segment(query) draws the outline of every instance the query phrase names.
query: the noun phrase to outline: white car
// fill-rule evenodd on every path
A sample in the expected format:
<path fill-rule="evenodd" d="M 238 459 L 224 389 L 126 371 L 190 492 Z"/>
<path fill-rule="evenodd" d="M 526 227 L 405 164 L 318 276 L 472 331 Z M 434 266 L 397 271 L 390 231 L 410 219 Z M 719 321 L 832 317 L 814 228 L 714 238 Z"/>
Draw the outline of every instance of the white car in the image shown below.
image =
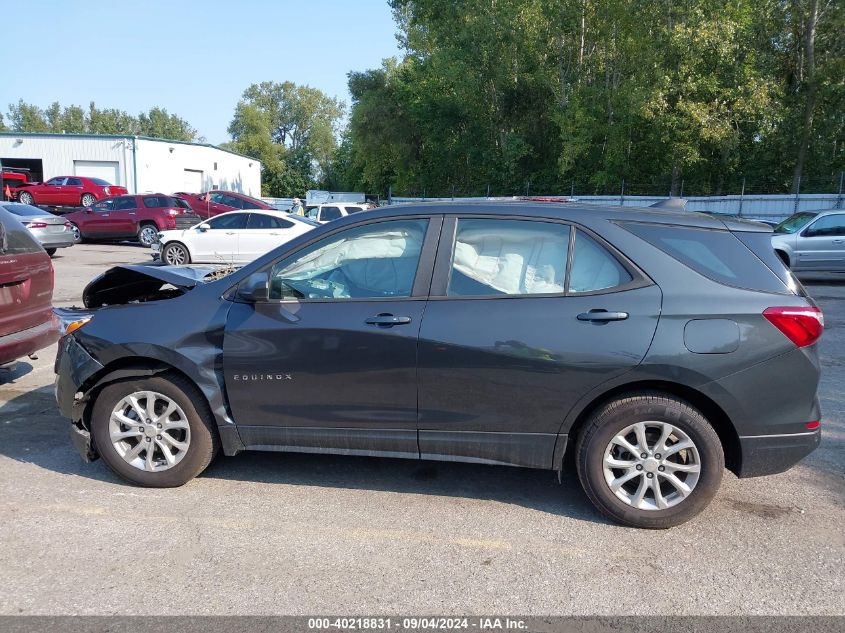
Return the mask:
<path fill-rule="evenodd" d="M 349 215 L 349 214 L 367 210 L 370 206 L 363 204 L 334 203 L 314 206 L 307 209 L 306 216 L 311 219 L 323 224 L 336 219 Z"/>
<path fill-rule="evenodd" d="M 320 225 L 310 219 L 278 211 L 264 210 L 224 212 L 190 228 L 182 230 L 169 230 L 158 233 L 159 241 L 152 245 L 153 251 L 158 252 L 162 261 L 172 265 L 182 265 L 190 263 L 210 263 L 241 264 L 249 262 L 282 244 Z"/>

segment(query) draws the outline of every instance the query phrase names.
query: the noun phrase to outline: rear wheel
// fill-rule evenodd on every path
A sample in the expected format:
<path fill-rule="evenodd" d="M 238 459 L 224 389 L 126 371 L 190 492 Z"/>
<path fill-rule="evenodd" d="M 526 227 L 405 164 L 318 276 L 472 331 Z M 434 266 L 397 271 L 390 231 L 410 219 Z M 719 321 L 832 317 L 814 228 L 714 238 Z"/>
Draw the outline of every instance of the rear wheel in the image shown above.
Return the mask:
<path fill-rule="evenodd" d="M 720 484 L 724 467 L 724 455 L 720 440 L 712 427 L 700 412 L 682 400 L 656 392 L 644 392 L 612 401 L 598 409 L 586 423 L 576 446 L 578 475 L 586 494 L 598 509 L 614 520 L 632 527 L 662 529 L 681 524 L 699 513 L 710 503 Z"/>
<path fill-rule="evenodd" d="M 164 248 L 162 252 L 162 260 L 168 264 L 173 265 L 183 265 L 191 262 L 190 254 L 187 248 L 183 244 L 176 242 L 169 242 Z"/>
<path fill-rule="evenodd" d="M 80 244 L 83 240 L 79 227 L 75 224 L 71 223 L 71 230 L 73 234 L 73 240 L 75 244 Z"/>
<path fill-rule="evenodd" d="M 123 380 L 106 386 L 97 396 L 91 416 L 91 429 L 96 447 L 104 461 L 114 473 L 131 482 L 144 487 L 173 487 L 183 485 L 203 471 L 214 457 L 219 447 L 219 440 L 203 396 L 194 385 L 181 376 L 172 373 L 148 377 Z"/>
<path fill-rule="evenodd" d="M 137 237 L 142 246 L 149 247 L 157 240 L 158 230 L 156 226 L 152 224 L 144 224 L 140 226 Z"/>
<path fill-rule="evenodd" d="M 34 204 L 34 198 L 30 192 L 23 191 L 19 194 L 18 199 L 22 204 L 30 205 Z"/>
<path fill-rule="evenodd" d="M 96 198 L 93 194 L 87 193 L 81 197 L 81 203 L 83 207 L 89 207 L 96 202 Z"/>

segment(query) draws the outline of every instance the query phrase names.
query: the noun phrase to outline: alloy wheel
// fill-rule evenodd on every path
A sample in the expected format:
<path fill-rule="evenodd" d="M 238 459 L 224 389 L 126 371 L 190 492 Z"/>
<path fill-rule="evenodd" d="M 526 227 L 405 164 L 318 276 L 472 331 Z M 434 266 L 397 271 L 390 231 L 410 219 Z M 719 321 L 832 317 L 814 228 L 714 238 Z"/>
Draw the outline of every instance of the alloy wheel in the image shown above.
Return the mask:
<path fill-rule="evenodd" d="M 83 207 L 89 207 L 96 202 L 96 197 L 91 194 L 86 194 L 82 196 L 81 203 Z"/>
<path fill-rule="evenodd" d="M 82 239 L 81 232 L 78 226 L 74 224 L 71 225 L 71 230 L 73 234 L 73 239 L 75 243 L 80 243 Z"/>
<path fill-rule="evenodd" d="M 141 230 L 139 234 L 139 240 L 143 246 L 149 247 L 151 245 L 155 242 L 157 235 L 157 231 L 154 227 L 148 226 L 144 226 Z"/>
<path fill-rule="evenodd" d="M 157 472 L 167 470 L 179 463 L 186 455 L 190 445 L 190 427 L 185 413 L 177 403 L 165 395 L 152 391 L 139 391 L 126 396 L 113 408 L 108 425 L 109 436 L 115 450 L 125 462 L 140 470 L 151 472 Z"/>
<path fill-rule="evenodd" d="M 19 194 L 19 201 L 23 204 L 32 205 L 34 201 L 32 194 L 28 192 L 23 192 Z"/>
<path fill-rule="evenodd" d="M 173 245 L 168 247 L 165 254 L 165 261 L 171 265 L 182 265 L 186 263 L 188 258 L 187 254 L 184 248 L 178 245 Z"/>
<path fill-rule="evenodd" d="M 645 421 L 633 424 L 623 429 L 611 439 L 604 452 L 603 461 L 603 472 L 605 481 L 615 496 L 630 506 L 642 510 L 664 510 L 683 502 L 694 490 L 701 474 L 701 460 L 697 447 L 690 437 L 677 426 L 662 421 Z"/>

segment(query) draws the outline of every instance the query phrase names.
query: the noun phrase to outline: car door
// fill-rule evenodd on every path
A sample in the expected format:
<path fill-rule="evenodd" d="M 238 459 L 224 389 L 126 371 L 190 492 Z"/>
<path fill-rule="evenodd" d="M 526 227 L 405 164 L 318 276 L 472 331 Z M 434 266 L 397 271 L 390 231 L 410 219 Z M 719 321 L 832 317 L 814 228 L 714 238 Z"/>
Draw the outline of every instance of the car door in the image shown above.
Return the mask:
<path fill-rule="evenodd" d="M 223 345 L 223 363 L 228 399 L 243 442 L 250 447 L 418 457 L 416 360 L 418 332 L 425 306 L 440 216 L 378 220 L 340 229 L 317 239 L 269 266 L 270 300 L 254 303 L 236 301 L 229 310 Z"/>
<path fill-rule="evenodd" d="M 471 218 L 446 219 L 442 233 L 430 298 L 421 326 L 419 350 L 419 440 L 421 457 L 436 459 L 458 458 L 550 469 L 562 421 L 578 399 L 596 386 L 636 366 L 645 355 L 655 330 L 661 303 L 661 291 L 601 239 L 580 228 L 550 219 Z"/>
<path fill-rule="evenodd" d="M 56 177 L 49 180 L 41 187 L 35 200 L 40 204 L 57 205 L 61 204 L 63 185 L 66 179 L 63 177 Z"/>
<path fill-rule="evenodd" d="M 81 221 L 79 227 L 83 235 L 90 238 L 107 238 L 112 237 L 114 231 L 112 217 L 114 198 L 104 200 L 100 201 L 81 211 L 74 213 L 75 217 L 79 217 Z"/>
<path fill-rule="evenodd" d="M 122 196 L 114 198 L 113 210 L 110 215 L 109 224 L 109 228 L 113 237 L 121 237 L 125 238 L 134 237 L 137 233 L 137 228 L 136 224 L 138 215 L 138 208 L 136 196 Z"/>
<path fill-rule="evenodd" d="M 239 232 L 238 249 L 238 260 L 244 262 L 252 261 L 262 255 L 282 244 L 290 238 L 294 226 L 293 222 L 268 214 L 254 212 L 249 214 L 248 220 L 245 229 Z"/>
<path fill-rule="evenodd" d="M 78 206 L 81 204 L 81 200 L 83 193 L 83 184 L 81 178 L 71 177 L 67 177 L 61 188 L 60 199 L 59 204 L 70 206 Z"/>
<path fill-rule="evenodd" d="M 797 263 L 792 267 L 796 270 L 811 271 L 845 271 L 845 213 L 837 213 L 822 216 L 811 223 L 799 233 L 797 240 Z"/>
<path fill-rule="evenodd" d="M 206 230 L 195 229 L 189 247 L 193 261 L 202 262 L 233 263 L 239 260 L 238 250 L 239 232 L 247 225 L 248 213 L 230 213 L 214 217 L 203 223 L 210 227 Z"/>

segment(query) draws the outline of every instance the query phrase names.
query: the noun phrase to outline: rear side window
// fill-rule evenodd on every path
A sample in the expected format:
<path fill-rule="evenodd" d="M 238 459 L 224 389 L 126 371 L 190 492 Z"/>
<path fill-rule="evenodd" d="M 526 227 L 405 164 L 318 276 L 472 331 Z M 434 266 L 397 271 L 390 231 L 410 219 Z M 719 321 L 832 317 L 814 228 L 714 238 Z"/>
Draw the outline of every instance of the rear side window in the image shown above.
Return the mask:
<path fill-rule="evenodd" d="M 81 186 L 82 184 L 81 180 L 78 178 L 67 178 L 66 182 L 65 184 L 69 186 Z"/>
<path fill-rule="evenodd" d="M 184 208 L 188 206 L 184 202 L 169 196 L 145 196 L 143 199 L 144 206 L 148 208 L 173 207 L 180 207 Z M 184 204 L 180 204 L 181 201 Z"/>
<path fill-rule="evenodd" d="M 134 196 L 117 198 L 116 198 L 114 202 L 114 211 L 123 210 L 130 210 L 136 208 L 136 204 Z"/>
<path fill-rule="evenodd" d="M 575 239 L 568 291 L 572 293 L 594 292 L 617 287 L 633 281 L 631 273 L 606 249 L 582 231 L 577 230 Z"/>
<path fill-rule="evenodd" d="M 341 210 L 337 207 L 323 207 L 321 213 L 321 220 L 326 221 L 330 221 L 342 217 Z"/>
<path fill-rule="evenodd" d="M 489 219 L 459 219 L 447 293 L 450 296 L 473 296 L 559 294 L 564 292 L 570 233 L 569 225 L 537 221 Z"/>
<path fill-rule="evenodd" d="M 787 290 L 784 284 L 763 261 L 744 245 L 733 233 L 726 231 L 667 225 L 624 223 L 623 227 L 702 275 L 723 284 L 736 287 L 767 292 L 783 293 Z"/>
<path fill-rule="evenodd" d="M 291 222 L 265 214 L 257 213 L 250 213 L 246 228 L 249 229 L 276 229 L 289 228 L 294 225 Z"/>

